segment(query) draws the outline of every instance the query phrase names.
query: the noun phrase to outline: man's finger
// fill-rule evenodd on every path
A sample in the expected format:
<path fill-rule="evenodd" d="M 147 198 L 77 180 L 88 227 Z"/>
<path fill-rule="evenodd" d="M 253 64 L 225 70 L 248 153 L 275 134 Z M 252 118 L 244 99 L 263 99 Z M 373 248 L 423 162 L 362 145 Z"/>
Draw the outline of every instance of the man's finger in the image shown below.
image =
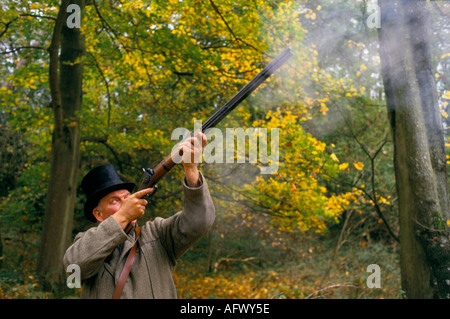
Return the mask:
<path fill-rule="evenodd" d="M 180 144 L 179 149 L 180 149 L 179 154 L 181 155 L 186 154 L 190 154 L 188 153 L 194 154 L 195 150 L 195 147 L 194 149 L 193 144 L 191 144 L 188 142 Z"/>
<path fill-rule="evenodd" d="M 207 138 L 205 134 L 203 133 L 199 133 L 201 134 L 202 146 L 203 147 L 205 147 L 207 144 Z"/>
<path fill-rule="evenodd" d="M 194 143 L 194 139 L 192 138 L 196 138 L 199 142 L 201 142 L 202 147 L 206 146 L 207 142 L 207 140 L 206 136 L 203 132 L 197 131 L 194 135 L 194 137 L 191 137 L 192 141 L 191 143 Z"/>
<path fill-rule="evenodd" d="M 185 142 L 181 143 L 184 145 L 192 146 L 190 145 L 195 145 L 194 142 L 195 144 L 195 139 L 197 138 L 190 136 L 192 137 L 190 137 L 183 141 Z"/>
<path fill-rule="evenodd" d="M 144 196 L 153 192 L 154 190 L 154 188 L 146 188 L 144 189 L 136 192 L 131 196 L 137 197 L 135 198 L 140 198 Z"/>
<path fill-rule="evenodd" d="M 190 148 L 194 145 L 193 138 L 189 138 L 191 139 L 187 140 L 180 144 L 181 147 L 185 147 Z"/>

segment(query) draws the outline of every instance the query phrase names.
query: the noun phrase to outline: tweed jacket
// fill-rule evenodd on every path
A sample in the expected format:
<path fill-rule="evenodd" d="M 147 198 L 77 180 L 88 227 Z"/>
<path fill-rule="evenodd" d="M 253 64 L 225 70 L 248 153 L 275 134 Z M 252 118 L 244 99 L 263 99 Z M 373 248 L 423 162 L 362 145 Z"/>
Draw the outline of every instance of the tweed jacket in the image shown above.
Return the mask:
<path fill-rule="evenodd" d="M 198 240 L 207 233 L 214 221 L 215 215 L 215 210 L 206 181 L 200 173 L 202 184 L 195 188 L 188 187 L 184 179 L 183 186 L 183 207 L 181 211 L 168 218 L 157 217 L 152 221 L 146 222 L 141 228 L 141 234 L 138 240 L 138 248 L 134 263 L 120 298 L 162 298 L 169 299 L 177 298 L 176 290 L 172 276 L 172 271 L 178 258 L 182 255 Z M 94 298 L 111 299 L 127 257 L 135 241 L 135 234 L 134 227 L 127 235 L 113 217 L 109 217 L 97 226 L 78 234 L 75 238 L 73 243 L 67 250 L 63 259 L 65 270 L 69 264 L 76 264 L 80 267 L 80 271 L 82 287 L 81 298 Z"/>

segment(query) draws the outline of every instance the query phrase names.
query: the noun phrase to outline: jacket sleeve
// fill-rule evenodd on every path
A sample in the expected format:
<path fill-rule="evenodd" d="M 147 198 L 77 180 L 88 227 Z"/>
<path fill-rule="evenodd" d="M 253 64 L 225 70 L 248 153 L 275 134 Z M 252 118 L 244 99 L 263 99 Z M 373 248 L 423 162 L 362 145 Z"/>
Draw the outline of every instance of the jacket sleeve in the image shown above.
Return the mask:
<path fill-rule="evenodd" d="M 197 241 L 207 233 L 214 223 L 215 215 L 215 208 L 209 190 L 208 186 L 202 174 L 200 172 L 201 185 L 197 187 L 191 187 L 187 186 L 186 181 L 183 181 L 183 207 L 181 211 L 166 219 L 160 218 L 155 219 L 154 225 L 159 236 L 160 241 L 165 248 L 171 261 L 175 265 L 178 258 L 182 255 Z"/>
<path fill-rule="evenodd" d="M 76 264 L 80 267 L 81 277 L 82 280 L 86 279 L 96 274 L 100 271 L 104 261 L 114 250 L 117 246 L 123 243 L 127 240 L 127 236 L 115 219 L 110 216 L 97 226 L 77 235 L 74 240 L 73 244 L 68 248 L 64 256 L 63 261 L 65 269 L 71 264 Z"/>

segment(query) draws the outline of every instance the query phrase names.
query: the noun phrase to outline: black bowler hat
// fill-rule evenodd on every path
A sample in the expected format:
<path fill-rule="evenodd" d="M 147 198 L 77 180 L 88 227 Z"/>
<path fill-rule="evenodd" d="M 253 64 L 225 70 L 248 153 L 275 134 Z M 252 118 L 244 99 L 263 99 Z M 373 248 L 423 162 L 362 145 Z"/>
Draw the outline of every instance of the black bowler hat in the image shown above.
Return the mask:
<path fill-rule="evenodd" d="M 84 192 L 87 196 L 87 200 L 84 207 L 84 213 L 87 219 L 95 223 L 96 219 L 92 213 L 93 209 L 97 206 L 99 201 L 105 196 L 110 193 L 117 190 L 126 189 L 131 193 L 135 186 L 135 183 L 127 183 L 122 181 L 119 176 L 113 165 L 107 164 L 92 169 L 83 179 L 81 183 L 81 186 Z"/>

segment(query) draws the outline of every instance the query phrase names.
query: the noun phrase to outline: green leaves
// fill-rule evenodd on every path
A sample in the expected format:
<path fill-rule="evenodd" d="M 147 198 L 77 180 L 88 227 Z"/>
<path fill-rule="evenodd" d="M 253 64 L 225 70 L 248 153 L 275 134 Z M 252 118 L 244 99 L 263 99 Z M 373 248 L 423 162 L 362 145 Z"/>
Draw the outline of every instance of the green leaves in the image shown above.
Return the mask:
<path fill-rule="evenodd" d="M 172 130 L 178 127 L 193 129 L 193 119 L 205 120 L 233 95 L 283 49 L 290 46 L 294 54 L 290 61 L 265 83 L 222 123 L 222 127 L 251 127 L 280 128 L 280 170 L 271 178 L 247 177 L 246 184 L 255 201 L 276 216 L 280 211 L 287 224 L 280 218 L 275 221 L 291 229 L 324 229 L 327 221 L 334 221 L 353 192 L 350 188 L 341 192 L 330 188 L 330 180 L 351 169 L 355 171 L 367 164 L 361 156 L 352 160 L 343 155 L 349 151 L 342 146 L 339 138 L 331 138 L 322 132 L 331 132 L 330 113 L 337 114 L 335 106 L 347 103 L 351 110 L 356 109 L 365 91 L 359 85 L 361 79 L 367 77 L 367 66 L 359 62 L 355 67 L 359 72 L 354 79 L 339 77 L 327 65 L 319 64 L 318 60 L 323 54 L 323 47 L 308 42 L 311 30 L 316 30 L 321 14 L 327 14 L 327 7 L 314 5 L 310 8 L 291 1 L 272 2 L 239 0 L 185 1 L 172 0 L 150 2 L 134 0 L 125 2 L 96 1 L 86 7 L 83 13 L 81 28 L 86 44 L 86 54 L 84 58 L 83 99 L 81 114 L 81 143 L 82 171 L 106 161 L 115 164 L 124 175 L 133 180 L 140 178 L 140 168 L 156 164 L 168 153 L 176 142 L 170 139 Z M 13 129 L 26 133 L 27 151 L 30 156 L 28 170 L 33 171 L 34 166 L 49 160 L 53 115 L 49 108 L 48 69 L 48 47 L 59 3 L 55 1 L 38 2 L 14 2 L 14 7 L 3 5 L 2 26 L 12 20 L 2 38 L 5 44 L 4 50 L 11 51 L 0 64 L 1 73 L 8 83 L 0 89 L 2 106 Z M 182 173 L 176 170 L 163 183 L 169 194 L 174 193 L 172 202 L 156 202 L 155 215 L 174 210 L 181 194 L 176 193 Z M 204 166 L 203 170 L 220 177 L 226 165 Z M 348 50 L 359 48 L 360 44 L 354 41 L 346 45 Z M 212 181 L 213 192 L 221 187 Z M 310 129 L 317 124 L 319 129 Z M 283 202 L 280 198 L 291 199 Z"/>

